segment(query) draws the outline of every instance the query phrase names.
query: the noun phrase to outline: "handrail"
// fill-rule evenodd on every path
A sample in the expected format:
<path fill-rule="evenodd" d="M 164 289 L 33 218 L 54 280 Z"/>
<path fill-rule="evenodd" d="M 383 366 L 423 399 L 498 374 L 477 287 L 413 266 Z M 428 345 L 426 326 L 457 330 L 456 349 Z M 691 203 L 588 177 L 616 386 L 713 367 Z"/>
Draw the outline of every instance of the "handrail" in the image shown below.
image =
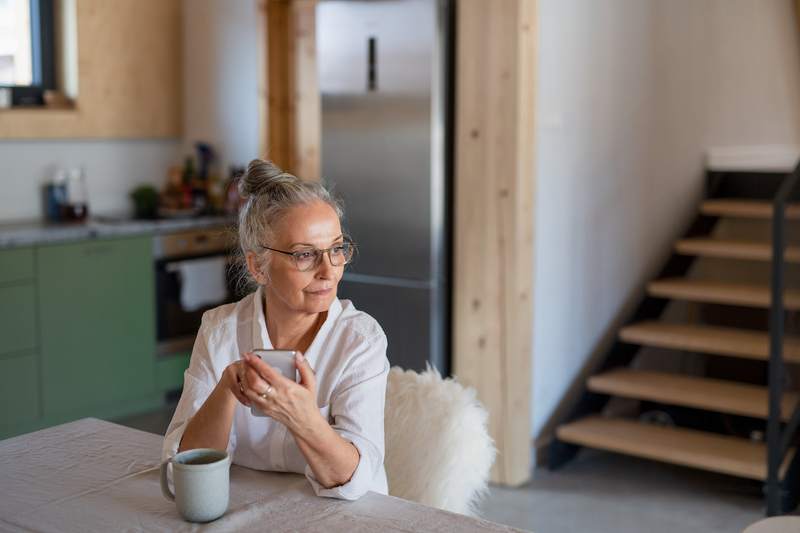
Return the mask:
<path fill-rule="evenodd" d="M 800 406 L 795 410 L 787 427 L 781 432 L 781 408 L 783 392 L 784 363 L 783 358 L 784 328 L 784 274 L 785 268 L 784 253 L 786 245 L 785 224 L 785 216 L 786 204 L 800 177 L 800 163 L 794 171 L 783 180 L 773 199 L 771 291 L 770 322 L 770 345 L 768 382 L 769 394 L 769 415 L 767 425 L 767 514 L 771 516 L 781 514 L 783 494 L 780 477 L 780 469 L 793 438 L 794 433 L 800 420 Z"/>

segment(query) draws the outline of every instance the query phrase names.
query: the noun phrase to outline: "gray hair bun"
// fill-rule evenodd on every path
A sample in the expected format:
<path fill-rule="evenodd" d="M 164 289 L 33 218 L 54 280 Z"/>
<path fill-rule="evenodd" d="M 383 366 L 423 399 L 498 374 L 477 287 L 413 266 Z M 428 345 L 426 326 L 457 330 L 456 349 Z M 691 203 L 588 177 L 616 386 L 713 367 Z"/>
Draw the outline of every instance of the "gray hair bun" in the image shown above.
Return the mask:
<path fill-rule="evenodd" d="M 246 172 L 240 182 L 239 187 L 240 195 L 244 198 L 248 198 L 263 195 L 272 196 L 281 189 L 287 186 L 296 186 L 300 180 L 295 176 L 284 171 L 272 162 L 259 159 L 254 159 L 249 164 Z"/>

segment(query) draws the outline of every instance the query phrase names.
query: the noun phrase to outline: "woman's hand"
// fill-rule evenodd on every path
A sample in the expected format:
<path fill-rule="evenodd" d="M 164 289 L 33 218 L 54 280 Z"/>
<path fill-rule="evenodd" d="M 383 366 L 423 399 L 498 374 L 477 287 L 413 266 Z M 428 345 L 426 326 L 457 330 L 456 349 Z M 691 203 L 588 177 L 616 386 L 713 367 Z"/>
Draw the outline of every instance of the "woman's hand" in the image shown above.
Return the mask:
<path fill-rule="evenodd" d="M 249 353 L 244 355 L 245 370 L 243 382 L 244 395 L 254 406 L 265 414 L 282 423 L 295 435 L 302 435 L 313 430 L 323 420 L 317 406 L 315 376 L 307 360 L 298 352 L 295 357 L 295 365 L 300 375 L 301 381 L 297 383 L 285 377 L 278 371 L 257 357 Z"/>
<path fill-rule="evenodd" d="M 317 406 L 316 393 L 316 379 L 314 373 L 306 359 L 299 352 L 295 359 L 295 366 L 299 372 L 301 381 L 296 383 L 254 355 L 244 354 L 246 367 L 244 388 L 245 394 L 256 408 L 285 425 L 292 434 L 299 448 L 319 483 L 326 488 L 342 485 L 351 479 L 360 461 L 360 453 L 354 444 L 342 438 L 322 416 Z"/>
<path fill-rule="evenodd" d="M 245 394 L 244 389 L 244 378 L 247 368 L 244 361 L 236 361 L 226 367 L 220 380 L 219 385 L 228 392 L 232 394 L 239 402 L 248 407 L 252 406 L 250 400 Z"/>
<path fill-rule="evenodd" d="M 200 409 L 190 418 L 179 444 L 179 451 L 197 448 L 213 448 L 225 451 L 229 443 L 233 417 L 237 406 L 237 401 L 247 406 L 251 405 L 250 400 L 244 394 L 240 382 L 245 370 L 245 363 L 238 361 L 227 366 L 217 384 Z"/>

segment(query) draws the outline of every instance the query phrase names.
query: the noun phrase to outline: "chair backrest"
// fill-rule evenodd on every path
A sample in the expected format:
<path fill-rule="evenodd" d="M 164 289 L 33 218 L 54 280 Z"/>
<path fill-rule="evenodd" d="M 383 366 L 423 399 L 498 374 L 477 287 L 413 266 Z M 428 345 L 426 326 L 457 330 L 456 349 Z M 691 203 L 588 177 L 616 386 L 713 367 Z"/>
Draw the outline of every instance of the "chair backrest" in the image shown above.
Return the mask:
<path fill-rule="evenodd" d="M 487 428 L 488 414 L 476 398 L 476 390 L 465 387 L 452 379 L 443 379 L 435 369 L 429 368 L 421 374 L 392 367 L 388 378 L 385 414 L 385 463 L 390 495 L 399 497 L 441 509 L 473 516 L 477 514 L 477 505 L 488 488 L 489 471 L 497 454 Z"/>

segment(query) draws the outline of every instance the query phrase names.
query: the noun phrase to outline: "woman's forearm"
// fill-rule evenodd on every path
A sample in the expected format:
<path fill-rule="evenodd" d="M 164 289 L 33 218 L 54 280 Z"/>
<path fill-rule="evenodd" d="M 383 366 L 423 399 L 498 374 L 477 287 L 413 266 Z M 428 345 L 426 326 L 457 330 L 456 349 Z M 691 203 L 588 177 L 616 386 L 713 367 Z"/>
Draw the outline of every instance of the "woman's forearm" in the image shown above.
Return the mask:
<path fill-rule="evenodd" d="M 229 440 L 231 428 L 237 400 L 226 386 L 218 383 L 203 405 L 189 421 L 179 445 L 179 451 L 198 448 L 212 448 L 226 451 Z"/>
<path fill-rule="evenodd" d="M 313 426 L 297 432 L 292 432 L 300 450 L 306 459 L 318 482 L 325 488 L 329 488 L 344 484 L 349 481 L 358 465 L 360 458 L 358 450 L 352 443 L 342 438 L 327 422 L 324 418 L 320 417 L 318 421 Z"/>

